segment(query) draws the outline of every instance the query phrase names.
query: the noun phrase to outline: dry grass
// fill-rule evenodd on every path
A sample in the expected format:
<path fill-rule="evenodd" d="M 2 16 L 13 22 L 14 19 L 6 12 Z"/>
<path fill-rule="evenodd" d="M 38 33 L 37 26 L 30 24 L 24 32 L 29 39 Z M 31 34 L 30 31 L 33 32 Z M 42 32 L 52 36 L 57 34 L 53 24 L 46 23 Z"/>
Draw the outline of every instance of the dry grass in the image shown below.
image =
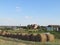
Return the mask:
<path fill-rule="evenodd" d="M 0 45 L 27 45 L 23 43 L 20 43 L 9 41 L 1 39 L 0 40 Z"/>
<path fill-rule="evenodd" d="M 0 37 L 0 45 L 60 45 L 60 39 L 58 39 L 54 42 L 39 42 L 27 41 L 15 39 L 12 38 Z"/>

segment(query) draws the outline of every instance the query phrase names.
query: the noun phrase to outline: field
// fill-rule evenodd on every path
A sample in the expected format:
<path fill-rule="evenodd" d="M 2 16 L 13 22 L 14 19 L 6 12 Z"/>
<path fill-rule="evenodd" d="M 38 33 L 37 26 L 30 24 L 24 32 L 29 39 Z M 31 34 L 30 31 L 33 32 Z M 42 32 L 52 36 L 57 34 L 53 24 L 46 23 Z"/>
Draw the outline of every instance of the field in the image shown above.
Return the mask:
<path fill-rule="evenodd" d="M 36 42 L 28 41 L 20 40 L 11 38 L 1 37 L 0 35 L 0 45 L 60 45 L 60 39 L 56 39 L 55 42 L 46 42 L 44 43 L 40 42 Z"/>
<path fill-rule="evenodd" d="M 4 37 L 0 36 L 0 45 L 60 45 L 60 38 L 59 40 L 60 36 L 59 37 L 60 33 L 60 32 L 51 32 L 51 31 L 49 32 L 55 35 L 55 41 L 53 42 L 36 42 L 23 40 L 19 40 L 17 39 Z M 40 31 L 34 31 L 28 30 L 30 31 L 22 30 L 18 31 L 20 30 L 12 30 L 14 31 L 8 30 L 8 32 L 15 33 L 47 33 L 43 31 L 38 32 Z"/>

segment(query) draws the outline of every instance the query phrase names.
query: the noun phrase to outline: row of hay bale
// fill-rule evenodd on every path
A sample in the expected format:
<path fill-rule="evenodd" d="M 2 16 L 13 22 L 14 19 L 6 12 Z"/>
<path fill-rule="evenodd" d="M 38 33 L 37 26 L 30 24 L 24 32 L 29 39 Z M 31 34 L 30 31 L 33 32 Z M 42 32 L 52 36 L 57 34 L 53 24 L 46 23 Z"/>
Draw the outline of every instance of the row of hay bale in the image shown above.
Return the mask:
<path fill-rule="evenodd" d="M 4 31 L 0 31 L 0 36 L 6 37 L 15 38 L 23 40 L 33 41 L 42 42 L 49 42 L 47 41 L 53 42 L 54 40 L 54 35 L 52 34 L 40 33 L 42 34 L 31 34 L 23 33 L 19 33 L 11 34 L 10 32 Z"/>

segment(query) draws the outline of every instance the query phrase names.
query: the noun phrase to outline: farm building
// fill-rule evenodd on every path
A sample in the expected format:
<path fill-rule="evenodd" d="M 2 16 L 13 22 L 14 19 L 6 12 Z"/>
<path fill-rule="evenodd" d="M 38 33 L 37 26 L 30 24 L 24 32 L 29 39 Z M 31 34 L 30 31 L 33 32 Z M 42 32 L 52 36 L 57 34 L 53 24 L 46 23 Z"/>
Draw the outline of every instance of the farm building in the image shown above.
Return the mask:
<path fill-rule="evenodd" d="M 47 31 L 60 31 L 60 25 L 48 25 L 47 27 Z"/>
<path fill-rule="evenodd" d="M 30 29 L 36 29 L 40 26 L 36 24 L 30 24 L 32 25 L 28 25 L 26 26 Z"/>
<path fill-rule="evenodd" d="M 38 25 L 36 24 L 32 24 L 33 29 L 37 29 Z"/>

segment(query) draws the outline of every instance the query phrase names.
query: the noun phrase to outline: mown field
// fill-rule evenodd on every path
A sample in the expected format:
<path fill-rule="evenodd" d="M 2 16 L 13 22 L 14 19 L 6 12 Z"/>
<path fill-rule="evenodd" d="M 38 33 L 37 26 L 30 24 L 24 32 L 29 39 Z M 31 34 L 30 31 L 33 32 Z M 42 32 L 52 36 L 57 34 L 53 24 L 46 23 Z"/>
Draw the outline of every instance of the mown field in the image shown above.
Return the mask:
<path fill-rule="evenodd" d="M 4 37 L 0 36 L 0 45 L 60 45 L 60 32 L 50 31 L 48 32 L 55 35 L 55 41 L 53 42 L 35 42 L 23 40 L 19 40 L 17 39 Z M 34 31 L 28 30 L 8 30 L 8 32 L 13 33 L 47 33 L 48 31 L 47 32 L 43 31 L 36 31 L 32 30 Z"/>
<path fill-rule="evenodd" d="M 41 30 L 43 31 L 37 30 L 31 29 L 33 30 L 29 29 L 28 30 L 26 29 L 22 29 L 18 30 L 4 30 L 9 32 L 12 33 L 24 33 L 33 34 L 38 33 L 36 34 L 45 33 L 50 33 L 54 35 L 56 37 L 54 38 L 60 39 L 60 31 L 56 32 L 58 31 L 47 31 Z"/>

